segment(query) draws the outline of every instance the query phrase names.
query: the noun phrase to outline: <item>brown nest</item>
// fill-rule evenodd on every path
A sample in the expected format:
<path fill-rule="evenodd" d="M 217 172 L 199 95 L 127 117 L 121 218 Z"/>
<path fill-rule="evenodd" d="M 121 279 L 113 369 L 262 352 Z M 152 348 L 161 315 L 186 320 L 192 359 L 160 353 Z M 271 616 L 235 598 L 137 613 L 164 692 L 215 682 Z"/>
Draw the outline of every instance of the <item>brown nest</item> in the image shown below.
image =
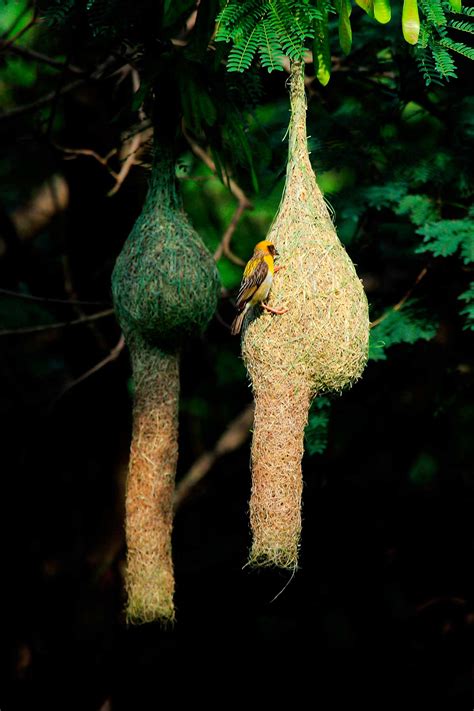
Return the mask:
<path fill-rule="evenodd" d="M 309 159 L 306 132 L 306 107 L 303 67 L 295 62 L 291 67 L 290 85 L 291 117 L 289 131 L 289 151 L 286 181 L 280 207 L 266 238 L 275 244 L 280 255 L 279 264 L 285 268 L 275 276 L 269 302 L 269 306 L 289 308 L 286 314 L 274 315 L 264 312 L 246 324 L 242 340 L 243 356 L 252 382 L 256 405 L 252 447 L 252 489 L 250 512 L 253 541 L 249 562 L 259 565 L 273 565 L 293 569 L 297 566 L 301 527 L 302 459 L 304 431 L 311 401 L 316 394 L 341 391 L 360 377 L 367 361 L 369 328 L 368 305 L 363 288 L 350 258 L 339 240 Z"/>

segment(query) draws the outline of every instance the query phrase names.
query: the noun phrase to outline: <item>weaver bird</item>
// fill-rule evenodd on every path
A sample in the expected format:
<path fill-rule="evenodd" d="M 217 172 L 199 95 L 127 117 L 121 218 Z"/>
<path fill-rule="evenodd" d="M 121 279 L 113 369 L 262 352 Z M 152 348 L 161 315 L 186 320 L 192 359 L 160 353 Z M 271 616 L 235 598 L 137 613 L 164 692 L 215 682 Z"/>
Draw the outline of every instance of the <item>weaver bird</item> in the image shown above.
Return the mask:
<path fill-rule="evenodd" d="M 273 262 L 278 253 L 272 242 L 265 240 L 258 243 L 255 247 L 253 256 L 246 265 L 236 302 L 237 315 L 234 320 L 231 327 L 231 334 L 234 335 L 240 332 L 244 318 L 249 308 L 259 304 L 265 309 L 272 313 L 279 314 L 285 313 L 288 309 L 273 309 L 264 303 L 272 285 L 274 274 L 278 269 Z"/>

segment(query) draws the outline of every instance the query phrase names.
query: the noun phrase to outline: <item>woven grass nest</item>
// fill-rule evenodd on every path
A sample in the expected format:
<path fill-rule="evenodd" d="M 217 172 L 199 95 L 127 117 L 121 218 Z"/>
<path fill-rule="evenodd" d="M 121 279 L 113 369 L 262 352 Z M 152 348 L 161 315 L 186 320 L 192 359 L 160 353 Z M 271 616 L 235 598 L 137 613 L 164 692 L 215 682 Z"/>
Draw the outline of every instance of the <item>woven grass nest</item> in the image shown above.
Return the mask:
<path fill-rule="evenodd" d="M 133 427 L 126 497 L 127 587 L 127 620 L 133 623 L 174 621 L 174 580 L 171 547 L 175 477 L 178 452 L 179 352 L 182 340 L 201 334 L 215 311 L 220 289 L 219 277 L 213 259 L 185 214 L 177 188 L 171 138 L 156 138 L 149 189 L 143 208 L 117 260 L 112 277 L 112 287 L 115 310 L 130 350 L 134 384 Z"/>
<path fill-rule="evenodd" d="M 359 379 L 367 361 L 369 332 L 368 304 L 363 288 L 350 258 L 339 240 L 309 160 L 306 131 L 306 104 L 303 67 L 297 62 L 291 67 L 290 84 L 291 117 L 289 131 L 289 149 L 286 182 L 280 206 L 267 237 L 278 248 L 280 265 L 285 267 L 275 275 L 269 301 L 270 306 L 289 309 L 283 316 L 261 312 L 245 324 L 242 340 L 243 357 L 252 383 L 256 405 L 251 457 L 252 485 L 250 515 L 253 540 L 249 563 L 256 565 L 273 565 L 290 569 L 297 568 L 301 529 L 301 516 L 303 436 L 311 400 L 318 394 L 340 391 Z"/>

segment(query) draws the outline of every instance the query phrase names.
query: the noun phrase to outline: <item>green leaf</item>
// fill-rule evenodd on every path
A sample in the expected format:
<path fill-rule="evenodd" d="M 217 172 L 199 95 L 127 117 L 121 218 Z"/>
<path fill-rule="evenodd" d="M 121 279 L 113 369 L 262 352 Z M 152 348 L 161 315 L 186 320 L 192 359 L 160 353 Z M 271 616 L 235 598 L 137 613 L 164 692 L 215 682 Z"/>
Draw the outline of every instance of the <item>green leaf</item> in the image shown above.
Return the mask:
<path fill-rule="evenodd" d="M 376 185 L 369 187 L 362 191 L 362 198 L 366 204 L 379 210 L 383 208 L 392 208 L 400 203 L 401 200 L 406 196 L 408 188 L 407 184 L 403 182 L 394 182 L 392 183 L 387 183 L 384 185 Z"/>
<path fill-rule="evenodd" d="M 414 463 L 409 473 L 410 480 L 414 485 L 423 486 L 430 484 L 435 478 L 439 468 L 437 460 L 430 454 L 426 452 L 421 452 Z"/>
<path fill-rule="evenodd" d="M 474 60 L 474 47 L 471 47 L 461 42 L 456 42 L 447 37 L 445 37 L 440 40 L 440 45 L 443 47 L 458 53 L 468 58 L 469 59 Z"/>
<path fill-rule="evenodd" d="M 322 12 L 323 20 L 314 20 L 314 26 L 315 34 L 313 42 L 313 60 L 315 68 L 315 72 L 318 80 L 323 86 L 327 85 L 330 79 L 331 69 L 331 53 L 330 48 L 326 4 L 321 0 L 317 0 L 318 9 Z"/>
<path fill-rule="evenodd" d="M 272 28 L 266 20 L 261 22 L 260 31 L 260 42 L 259 51 L 262 66 L 270 73 L 273 71 L 284 71 L 284 69 L 282 61 L 284 56 L 281 49 L 281 45 L 277 38 L 274 35 Z"/>
<path fill-rule="evenodd" d="M 241 44 L 235 43 L 229 55 L 227 63 L 227 68 L 229 72 L 242 72 L 249 68 L 257 50 L 259 33 L 258 25 L 255 25 L 248 37 L 243 40 Z"/>
<path fill-rule="evenodd" d="M 394 212 L 398 215 L 407 215 L 412 223 L 418 226 L 434 220 L 438 217 L 438 210 L 434 201 L 428 195 L 406 195 L 402 197 L 399 203 L 394 206 Z"/>
<path fill-rule="evenodd" d="M 390 0 L 374 0 L 373 4 L 374 16 L 377 21 L 383 24 L 385 24 L 389 22 L 391 18 L 391 9 Z"/>
<path fill-rule="evenodd" d="M 474 23 L 456 20 L 449 21 L 449 26 L 459 31 L 465 32 L 469 34 L 474 34 Z"/>
<path fill-rule="evenodd" d="M 356 4 L 362 8 L 371 18 L 374 18 L 374 0 L 356 0 Z"/>
<path fill-rule="evenodd" d="M 313 402 L 309 411 L 308 422 L 305 431 L 305 449 L 310 456 L 317 454 L 322 454 L 325 450 L 327 446 L 328 434 L 328 428 L 330 419 L 331 401 L 326 397 L 320 397 L 316 398 Z"/>
<path fill-rule="evenodd" d="M 435 336 L 438 326 L 418 305 L 414 299 L 406 302 L 403 307 L 398 310 L 392 309 L 383 316 L 381 321 L 371 330 L 369 345 L 369 359 L 376 361 L 387 359 L 386 349 L 396 344 L 405 343 L 413 344 L 419 340 L 430 340 Z"/>
<path fill-rule="evenodd" d="M 335 5 L 339 15 L 339 41 L 342 50 L 346 55 L 350 53 L 352 42 L 352 30 L 350 21 L 351 7 L 350 0 L 335 0 Z"/>
<path fill-rule="evenodd" d="M 461 13 L 462 4 L 461 0 L 448 0 L 454 12 Z"/>
<path fill-rule="evenodd" d="M 416 232 L 424 237 L 423 244 L 416 249 L 416 252 L 420 253 L 428 251 L 432 252 L 434 256 L 440 256 L 445 257 L 453 255 L 459 250 L 465 264 L 474 262 L 474 218 L 468 217 L 462 220 L 441 220 L 430 223 L 418 229 Z"/>
<path fill-rule="evenodd" d="M 469 289 L 458 297 L 461 301 L 465 301 L 466 305 L 461 309 L 460 313 L 466 317 L 466 323 L 464 327 L 465 330 L 474 330 L 474 280 L 470 285 Z"/>
<path fill-rule="evenodd" d="M 402 28 L 404 39 L 410 44 L 415 45 L 418 40 L 420 28 L 420 24 L 417 0 L 404 0 L 402 15 Z"/>

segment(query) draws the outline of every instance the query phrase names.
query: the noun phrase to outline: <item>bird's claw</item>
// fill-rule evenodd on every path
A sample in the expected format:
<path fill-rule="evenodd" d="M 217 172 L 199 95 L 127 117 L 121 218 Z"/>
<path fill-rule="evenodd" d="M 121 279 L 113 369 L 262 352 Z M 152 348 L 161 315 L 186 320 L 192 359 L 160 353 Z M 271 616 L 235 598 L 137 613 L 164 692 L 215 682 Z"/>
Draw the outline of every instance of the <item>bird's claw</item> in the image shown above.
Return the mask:
<path fill-rule="evenodd" d="M 271 307 L 266 304 L 262 303 L 262 308 L 263 308 L 269 312 L 274 314 L 276 315 L 280 315 L 285 313 L 289 310 L 287 308 L 277 309 Z"/>

